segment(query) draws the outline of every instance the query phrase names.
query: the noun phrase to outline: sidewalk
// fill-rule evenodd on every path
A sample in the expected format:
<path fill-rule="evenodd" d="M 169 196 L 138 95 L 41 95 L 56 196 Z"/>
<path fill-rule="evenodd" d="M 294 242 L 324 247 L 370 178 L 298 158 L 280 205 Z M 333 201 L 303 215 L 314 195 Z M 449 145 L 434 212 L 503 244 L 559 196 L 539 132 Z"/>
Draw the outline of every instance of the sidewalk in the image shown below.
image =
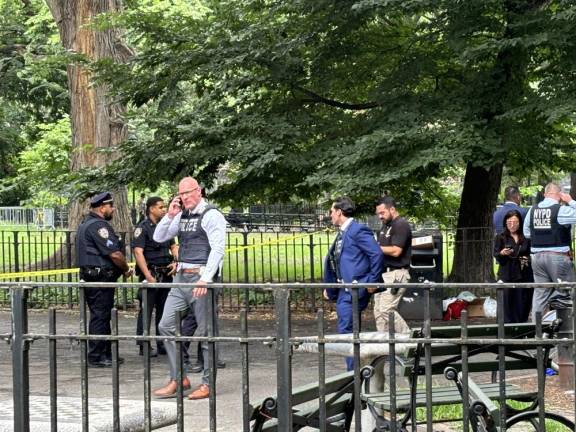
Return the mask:
<path fill-rule="evenodd" d="M 242 414 L 241 361 L 240 343 L 223 343 L 220 347 L 221 357 L 226 363 L 226 369 L 218 369 L 217 388 L 217 430 L 228 431 L 242 430 Z M 249 352 L 250 368 L 250 400 L 254 401 L 276 393 L 276 363 L 274 350 L 260 343 L 251 343 Z M 125 362 L 120 369 L 120 399 L 143 401 L 143 362 L 135 344 L 121 341 L 119 351 Z M 78 344 L 65 341 L 58 344 L 58 397 L 71 397 L 80 398 L 80 350 Z M 30 348 L 30 396 L 49 396 L 48 341 L 40 340 L 33 343 Z M 293 385 L 297 386 L 318 380 L 317 356 L 312 355 L 294 355 L 293 360 Z M 208 400 L 192 401 L 184 400 L 185 426 L 188 431 L 193 424 L 193 431 L 208 431 Z M 111 369 L 89 369 L 89 398 L 112 399 Z M 9 345 L 2 343 L 0 347 L 0 403 L 12 399 L 11 354 Z M 79 314 L 75 311 L 59 311 L 57 315 L 57 334 L 77 334 L 79 329 Z M 275 336 L 273 320 L 261 320 L 257 311 L 249 314 L 249 336 Z M 167 381 L 168 370 L 165 357 L 151 358 L 152 389 L 161 386 Z M 29 333 L 48 333 L 48 315 L 46 311 L 29 311 Z M 293 336 L 315 335 L 317 327 L 316 320 L 293 319 Z M 220 319 L 221 336 L 240 336 L 240 327 L 238 319 L 228 316 Z M 132 313 L 124 313 L 119 316 L 119 334 L 135 334 L 136 316 Z M 342 372 L 345 366 L 343 358 L 327 358 L 326 376 Z M 10 333 L 10 312 L 0 311 L 0 333 Z M 193 386 L 200 382 L 200 374 L 189 374 Z M 329 321 L 327 333 L 335 333 L 335 321 Z M 0 415 L 0 422 L 5 422 L 12 417 L 3 411 Z M 164 431 L 176 431 L 176 426 L 158 429 Z M 195 349 L 191 349 L 191 355 L 195 356 Z M 176 399 L 167 399 L 175 403 Z"/>
<path fill-rule="evenodd" d="M 221 358 L 226 362 L 226 369 L 218 369 L 217 390 L 217 430 L 222 431 L 242 431 L 241 351 L 239 343 L 227 342 L 220 345 Z M 276 362 L 274 350 L 260 343 L 250 343 L 249 348 L 250 400 L 255 401 L 276 393 Z M 144 382 L 143 377 L 143 361 L 134 342 L 120 341 L 120 355 L 126 360 L 120 369 L 120 398 L 137 407 L 143 407 Z M 80 351 L 78 343 L 58 342 L 58 397 L 80 401 Z M 40 340 L 33 343 L 30 348 L 30 395 L 36 397 L 49 396 L 48 341 Z M 317 356 L 312 354 L 294 354 L 293 359 L 293 387 L 318 381 L 318 367 Z M 185 430 L 209 431 L 208 400 L 194 401 L 184 400 Z M 559 377 L 547 377 L 546 386 L 546 404 L 554 411 L 573 416 L 574 399 L 559 388 Z M 89 398 L 101 398 L 103 403 L 109 403 L 112 399 L 111 369 L 89 369 Z M 8 344 L 0 342 L 0 407 L 12 400 L 11 352 Z M 254 311 L 249 314 L 249 335 L 253 337 L 275 336 L 273 314 Z M 77 334 L 79 329 L 79 312 L 63 310 L 57 313 L 57 334 Z M 161 386 L 167 381 L 168 369 L 164 356 L 151 359 L 152 389 Z M 317 320 L 309 318 L 293 317 L 292 336 L 316 335 L 317 330 Z M 46 311 L 29 311 L 29 333 L 48 333 L 48 315 Z M 221 336 L 240 337 L 240 321 L 233 315 L 225 315 L 220 318 Z M 119 334 L 135 334 L 136 314 L 123 312 L 119 317 Z M 344 371 L 344 359 L 340 357 L 326 357 L 326 375 L 330 376 Z M 0 311 L 0 333 L 10 333 L 10 311 Z M 1 426 L 11 425 L 12 413 L 0 411 L 0 431 L 12 429 Z M 516 374 L 512 371 L 508 376 L 527 385 L 534 385 L 536 377 L 521 376 L 511 377 Z M 327 317 L 327 334 L 336 334 L 335 313 Z M 366 313 L 362 325 L 364 331 L 374 330 L 374 321 Z M 62 402 L 58 421 L 65 421 L 67 414 Z M 190 379 L 193 386 L 200 382 L 200 374 L 190 374 Z M 31 416 L 43 415 L 48 422 L 47 406 L 41 413 L 31 411 Z M 158 430 L 167 432 L 176 430 L 176 426 L 169 426 Z M 91 420 L 96 413 L 96 406 L 89 406 L 95 412 L 89 416 Z M 161 401 L 176 404 L 174 398 Z M 195 348 L 190 353 L 195 356 Z"/>

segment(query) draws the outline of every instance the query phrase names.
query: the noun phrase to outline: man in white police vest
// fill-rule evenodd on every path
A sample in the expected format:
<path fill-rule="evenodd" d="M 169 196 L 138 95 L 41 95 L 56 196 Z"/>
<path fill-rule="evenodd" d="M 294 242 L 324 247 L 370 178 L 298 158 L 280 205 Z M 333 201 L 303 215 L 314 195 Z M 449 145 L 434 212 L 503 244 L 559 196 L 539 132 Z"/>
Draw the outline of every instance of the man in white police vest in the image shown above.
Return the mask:
<path fill-rule="evenodd" d="M 545 199 L 530 209 L 525 217 L 523 232 L 526 237 L 531 239 L 532 264 L 535 283 L 557 282 L 571 282 L 576 280 L 572 259 L 571 246 L 571 225 L 576 223 L 576 202 L 568 193 L 563 193 L 558 185 L 550 182 L 545 188 Z M 532 319 L 535 320 L 536 312 L 544 312 L 547 307 L 554 303 L 565 304 L 571 300 L 568 292 L 551 288 L 535 288 L 532 304 Z"/>
<path fill-rule="evenodd" d="M 180 181 L 178 196 L 171 201 L 168 212 L 157 225 L 153 238 L 159 244 L 178 235 L 179 241 L 178 266 L 173 282 L 194 284 L 189 288 L 172 288 L 167 298 L 159 328 L 160 334 L 174 337 L 176 330 L 175 316 L 178 310 L 192 309 L 198 325 L 196 332 L 196 336 L 208 336 L 208 305 L 207 286 L 218 274 L 222 263 L 225 250 L 226 228 L 226 221 L 221 212 L 209 204 L 202 198 L 201 189 L 197 181 L 189 176 Z M 173 397 L 177 392 L 177 360 L 175 342 L 166 341 L 165 346 L 170 368 L 170 380 L 167 385 L 154 391 L 156 397 Z M 208 362 L 208 345 L 203 341 L 202 346 L 204 362 L 202 384 L 187 397 L 192 400 L 206 398 L 210 395 L 209 381 L 211 371 Z M 185 390 L 191 387 L 185 371 L 182 384 Z"/>

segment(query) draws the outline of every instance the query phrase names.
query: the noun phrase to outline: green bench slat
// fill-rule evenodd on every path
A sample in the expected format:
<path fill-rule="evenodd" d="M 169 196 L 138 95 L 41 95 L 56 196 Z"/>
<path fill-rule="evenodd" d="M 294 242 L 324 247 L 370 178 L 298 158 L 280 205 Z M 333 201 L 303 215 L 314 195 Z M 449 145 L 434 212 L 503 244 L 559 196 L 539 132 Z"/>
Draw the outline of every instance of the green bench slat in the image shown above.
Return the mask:
<path fill-rule="evenodd" d="M 471 325 L 467 326 L 468 338 L 489 337 L 496 337 L 498 333 L 498 324 L 488 324 L 486 325 Z M 520 323 L 516 324 L 506 324 L 505 329 L 506 338 L 518 338 L 524 334 L 531 336 L 535 334 L 535 325 L 532 323 Z M 462 333 L 462 326 L 438 326 L 431 328 L 431 338 L 460 338 Z M 423 338 L 421 329 L 412 329 L 410 337 Z M 543 323 L 542 328 L 544 332 L 548 331 L 551 327 L 549 323 Z"/>
<path fill-rule="evenodd" d="M 468 363 L 469 373 L 498 371 L 499 369 L 499 362 L 497 359 L 480 361 L 476 360 L 472 356 Z M 535 357 L 534 360 L 529 362 L 522 360 L 513 360 L 507 359 L 505 363 L 505 371 L 537 369 L 537 360 Z M 432 368 L 432 375 L 442 375 L 446 367 L 450 366 L 454 367 L 457 371 L 461 371 L 461 367 L 460 358 L 457 362 L 439 363 L 443 360 L 433 359 Z M 411 360 L 410 362 L 396 368 L 397 376 L 407 377 L 411 376 L 413 366 Z M 424 359 L 422 359 L 421 368 L 424 368 Z M 386 367 L 385 374 L 389 373 L 388 367 Z M 550 367 L 550 360 L 548 360 L 548 364 L 544 366 Z M 420 376 L 425 376 L 423 372 Z"/>
<path fill-rule="evenodd" d="M 432 387 L 432 405 L 439 405 L 462 404 L 462 398 L 455 384 L 454 386 Z M 363 394 L 361 399 L 374 407 L 390 411 L 390 392 L 381 393 Z M 528 392 L 515 385 L 507 384 L 505 388 L 507 399 L 511 399 L 523 401 L 530 401 L 537 396 L 537 392 Z M 396 394 L 396 405 L 398 410 L 406 410 L 410 408 L 410 389 L 397 389 Z M 498 400 L 500 396 L 500 392 L 499 383 L 478 384 L 478 386 L 486 396 L 492 400 Z M 421 407 L 426 406 L 426 392 L 424 388 L 418 388 L 416 398 L 416 406 Z"/>
<path fill-rule="evenodd" d="M 294 407 L 312 400 L 319 398 L 319 390 L 318 383 L 312 383 L 293 389 L 292 394 L 292 406 Z M 350 371 L 327 378 L 325 382 L 325 393 L 327 397 L 331 394 L 337 392 L 347 385 L 353 384 L 354 376 L 354 371 Z M 249 405 L 253 411 L 253 417 L 258 412 L 265 399 L 262 399 Z"/>
<path fill-rule="evenodd" d="M 327 419 L 333 416 L 335 416 L 343 412 L 346 406 L 350 404 L 353 395 L 350 392 L 349 394 L 345 394 L 332 403 L 326 406 L 326 415 Z M 306 405 L 303 409 L 293 409 L 293 420 L 294 424 L 299 424 L 295 417 L 297 416 L 305 418 L 319 411 L 319 403 L 312 403 L 311 401 L 310 405 Z M 277 419 L 272 419 L 263 424 L 262 432 L 275 432 L 278 430 Z M 343 422 L 339 421 L 331 425 L 338 427 L 343 426 Z"/>

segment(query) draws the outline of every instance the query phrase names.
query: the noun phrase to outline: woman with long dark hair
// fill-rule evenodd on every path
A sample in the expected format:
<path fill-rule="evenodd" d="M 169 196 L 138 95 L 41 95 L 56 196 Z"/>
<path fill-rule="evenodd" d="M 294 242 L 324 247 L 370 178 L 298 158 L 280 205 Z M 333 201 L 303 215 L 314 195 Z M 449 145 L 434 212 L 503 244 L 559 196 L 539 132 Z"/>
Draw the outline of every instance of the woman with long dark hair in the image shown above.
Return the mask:
<path fill-rule="evenodd" d="M 522 230 L 522 216 L 517 210 L 511 210 L 504 215 L 503 225 L 504 231 L 496 236 L 494 242 L 494 256 L 499 264 L 498 279 L 504 282 L 534 282 L 530 261 L 530 240 L 524 237 Z M 527 322 L 531 308 L 533 292 L 530 288 L 510 288 L 504 290 L 504 322 L 509 323 L 516 323 Z"/>

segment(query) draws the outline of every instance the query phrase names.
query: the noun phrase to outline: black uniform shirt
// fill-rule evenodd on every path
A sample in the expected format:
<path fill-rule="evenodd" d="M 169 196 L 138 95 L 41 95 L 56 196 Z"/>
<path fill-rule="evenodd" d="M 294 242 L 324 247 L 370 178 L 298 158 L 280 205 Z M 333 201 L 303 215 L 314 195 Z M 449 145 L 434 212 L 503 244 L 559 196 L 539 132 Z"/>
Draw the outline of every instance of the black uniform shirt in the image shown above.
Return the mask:
<path fill-rule="evenodd" d="M 121 250 L 120 238 L 118 237 L 113 228 L 105 219 L 94 213 L 90 212 L 85 221 L 86 222 L 92 218 L 99 219 L 89 225 L 86 231 L 86 238 L 89 244 L 91 243 L 103 256 L 108 256 L 113 253 Z"/>
<path fill-rule="evenodd" d="M 379 234 L 378 241 L 381 246 L 397 246 L 403 249 L 399 257 L 395 257 L 388 255 L 385 256 L 385 267 L 388 267 L 396 269 L 403 268 L 410 268 L 412 233 L 409 223 L 402 217 L 397 217 L 389 223 L 382 226 L 382 228 Z"/>
<path fill-rule="evenodd" d="M 173 257 L 170 253 L 170 248 L 176 241 L 173 239 L 160 243 L 153 240 L 153 235 L 157 225 L 153 223 L 150 219 L 147 218 L 138 224 L 134 232 L 133 239 L 131 243 L 132 248 L 138 247 L 143 249 L 144 256 L 146 260 L 147 264 L 151 264 L 161 266 L 166 265 L 173 261 Z"/>

